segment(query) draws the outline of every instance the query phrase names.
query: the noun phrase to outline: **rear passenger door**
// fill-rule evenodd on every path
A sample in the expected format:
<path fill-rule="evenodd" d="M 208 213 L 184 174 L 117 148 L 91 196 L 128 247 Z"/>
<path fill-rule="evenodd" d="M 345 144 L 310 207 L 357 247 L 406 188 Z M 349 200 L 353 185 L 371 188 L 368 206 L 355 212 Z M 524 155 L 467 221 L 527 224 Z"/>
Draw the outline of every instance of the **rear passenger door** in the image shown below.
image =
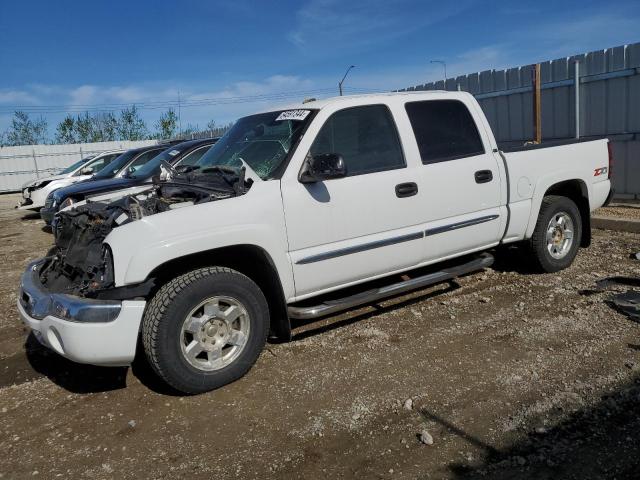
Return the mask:
<path fill-rule="evenodd" d="M 297 171 L 282 180 L 282 192 L 290 254 L 292 262 L 297 296 L 305 296 L 411 267 L 420 260 L 423 246 L 422 232 L 415 216 L 420 204 L 418 189 L 412 193 L 409 186 L 416 185 L 416 170 L 407 166 L 393 116 L 387 105 L 367 105 L 347 108 L 332 113 L 322 124 L 305 155 L 339 154 L 344 158 L 348 176 L 309 184 L 299 183 Z M 403 185 L 408 188 L 398 190 Z"/>
<path fill-rule="evenodd" d="M 425 242 L 424 261 L 431 261 L 496 245 L 501 235 L 500 201 L 501 195 L 498 162 L 486 133 L 479 130 L 477 125 L 483 125 L 481 116 L 462 101 L 454 99 L 407 102 L 405 108 L 415 136 L 421 163 L 421 188 L 424 192 L 421 206 L 425 223 Z"/>

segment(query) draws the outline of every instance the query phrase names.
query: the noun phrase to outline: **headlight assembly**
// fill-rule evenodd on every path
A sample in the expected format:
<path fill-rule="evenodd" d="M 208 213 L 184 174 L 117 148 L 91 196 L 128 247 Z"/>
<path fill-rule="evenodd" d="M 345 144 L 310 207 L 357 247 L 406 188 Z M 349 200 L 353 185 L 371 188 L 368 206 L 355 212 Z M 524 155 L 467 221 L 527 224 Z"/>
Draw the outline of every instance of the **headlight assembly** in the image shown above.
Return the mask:
<path fill-rule="evenodd" d="M 59 207 L 59 210 L 62 210 L 73 205 L 76 202 L 71 198 L 69 197 L 62 202 Z M 54 202 L 55 204 L 55 199 Z"/>

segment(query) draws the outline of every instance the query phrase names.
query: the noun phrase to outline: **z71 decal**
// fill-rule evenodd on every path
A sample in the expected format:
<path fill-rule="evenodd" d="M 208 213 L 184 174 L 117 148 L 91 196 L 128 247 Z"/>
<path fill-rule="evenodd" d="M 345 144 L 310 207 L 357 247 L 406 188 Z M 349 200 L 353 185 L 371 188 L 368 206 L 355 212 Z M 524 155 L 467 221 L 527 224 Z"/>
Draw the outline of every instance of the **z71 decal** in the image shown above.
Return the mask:
<path fill-rule="evenodd" d="M 596 168 L 594 171 L 594 176 L 599 176 L 607 173 L 608 169 L 608 167 L 599 167 L 601 168 Z"/>

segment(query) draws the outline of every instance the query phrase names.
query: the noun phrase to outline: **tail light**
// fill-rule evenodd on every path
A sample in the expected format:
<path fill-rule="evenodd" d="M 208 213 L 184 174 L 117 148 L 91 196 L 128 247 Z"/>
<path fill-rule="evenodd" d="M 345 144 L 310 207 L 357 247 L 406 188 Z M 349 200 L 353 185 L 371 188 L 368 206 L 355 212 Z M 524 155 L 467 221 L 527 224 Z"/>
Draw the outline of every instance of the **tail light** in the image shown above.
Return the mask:
<path fill-rule="evenodd" d="M 613 162 L 613 149 L 612 144 L 609 140 L 607 144 L 608 150 L 608 179 L 611 179 L 612 174 Z"/>

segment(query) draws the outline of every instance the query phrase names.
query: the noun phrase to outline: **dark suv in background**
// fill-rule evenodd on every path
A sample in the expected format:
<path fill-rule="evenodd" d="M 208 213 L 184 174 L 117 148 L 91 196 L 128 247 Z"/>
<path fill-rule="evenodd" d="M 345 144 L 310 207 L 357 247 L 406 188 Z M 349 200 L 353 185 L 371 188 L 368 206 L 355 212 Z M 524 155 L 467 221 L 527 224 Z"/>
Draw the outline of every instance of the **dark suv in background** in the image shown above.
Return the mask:
<path fill-rule="evenodd" d="M 138 161 L 139 157 L 128 163 L 112 176 L 107 178 L 100 178 L 101 171 L 90 181 L 82 182 L 72 186 L 54 191 L 51 196 L 51 201 L 41 211 L 42 218 L 49 224 L 54 223 L 54 215 L 58 211 L 85 199 L 85 197 L 128 188 L 148 183 L 155 176 L 160 174 L 162 164 L 166 163 L 175 167 L 181 166 L 185 167 L 195 165 L 202 156 L 219 139 L 215 138 L 208 138 L 181 142 L 172 145 L 167 149 L 165 144 L 158 155 L 157 150 L 154 155 L 144 162 Z"/>
<path fill-rule="evenodd" d="M 170 146 L 180 141 L 172 141 L 128 150 L 122 153 L 105 165 L 91 177 L 74 185 L 85 184 L 88 182 L 111 179 L 115 177 L 125 169 L 135 163 L 140 166 L 147 162 Z M 63 187 L 49 193 L 45 201 L 45 205 L 40 211 L 40 215 L 47 225 L 50 225 L 54 214 L 59 208 L 53 205 L 54 197 L 54 193 L 67 187 Z"/>

